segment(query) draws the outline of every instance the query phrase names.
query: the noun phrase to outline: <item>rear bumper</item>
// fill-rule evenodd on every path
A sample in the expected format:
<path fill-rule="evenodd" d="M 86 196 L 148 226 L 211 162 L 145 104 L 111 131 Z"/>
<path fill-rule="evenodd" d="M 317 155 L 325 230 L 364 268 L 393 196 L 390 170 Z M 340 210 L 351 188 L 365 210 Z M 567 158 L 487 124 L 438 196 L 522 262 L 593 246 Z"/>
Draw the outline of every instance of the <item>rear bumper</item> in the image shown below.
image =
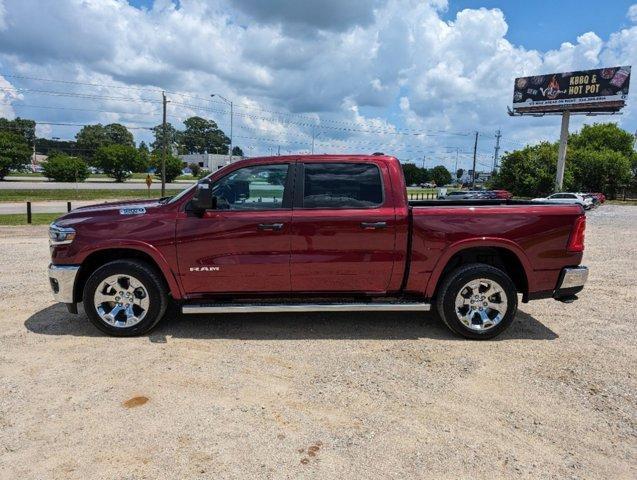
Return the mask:
<path fill-rule="evenodd" d="M 584 266 L 568 267 L 561 270 L 554 289 L 537 291 L 529 294 L 528 300 L 534 300 L 552 298 L 566 302 L 572 301 L 576 299 L 576 294 L 582 290 L 588 278 L 588 268 Z"/>
<path fill-rule="evenodd" d="M 552 297 L 559 300 L 572 300 L 576 298 L 576 294 L 582 290 L 588 278 L 588 268 L 584 266 L 579 266 L 577 267 L 572 267 L 564 268 L 561 273 L 555 290 Z"/>
<path fill-rule="evenodd" d="M 48 274 L 53 296 L 56 301 L 68 304 L 74 303 L 74 292 L 75 280 L 80 267 L 73 265 L 56 265 L 50 264 L 48 270 Z"/>

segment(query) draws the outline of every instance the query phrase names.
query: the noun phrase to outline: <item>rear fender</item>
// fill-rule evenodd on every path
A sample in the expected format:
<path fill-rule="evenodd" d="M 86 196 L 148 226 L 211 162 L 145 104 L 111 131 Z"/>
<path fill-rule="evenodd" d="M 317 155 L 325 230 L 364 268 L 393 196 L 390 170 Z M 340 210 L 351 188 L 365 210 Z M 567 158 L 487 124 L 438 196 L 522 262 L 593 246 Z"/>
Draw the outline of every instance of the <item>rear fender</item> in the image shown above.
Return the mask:
<path fill-rule="evenodd" d="M 506 239 L 498 238 L 482 237 L 478 239 L 468 239 L 457 242 L 449 246 L 443 253 L 437 262 L 428 281 L 425 293 L 426 298 L 432 298 L 434 295 L 444 270 L 448 263 L 455 254 L 467 249 L 479 247 L 485 247 L 502 248 L 508 250 L 516 256 L 524 269 L 524 273 L 527 279 L 529 290 L 531 290 L 530 284 L 533 270 L 530 262 L 524 251 L 514 242 Z"/>

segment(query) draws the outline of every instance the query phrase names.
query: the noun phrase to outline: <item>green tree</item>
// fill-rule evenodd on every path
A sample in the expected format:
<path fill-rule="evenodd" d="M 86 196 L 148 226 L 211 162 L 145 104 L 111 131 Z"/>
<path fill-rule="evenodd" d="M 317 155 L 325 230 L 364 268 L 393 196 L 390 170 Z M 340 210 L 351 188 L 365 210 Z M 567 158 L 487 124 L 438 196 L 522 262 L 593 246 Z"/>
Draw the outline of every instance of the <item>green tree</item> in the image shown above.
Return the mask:
<path fill-rule="evenodd" d="M 135 146 L 134 138 L 131 132 L 124 126 L 120 124 L 116 123 L 112 123 L 104 126 L 104 129 L 107 141 L 107 144 L 112 145 Z"/>
<path fill-rule="evenodd" d="M 181 146 L 182 137 L 183 133 L 176 129 L 169 121 L 166 125 L 167 152 L 171 153 L 174 147 L 180 152 L 183 150 Z M 163 146 L 164 138 L 163 126 L 160 124 L 151 129 L 154 135 L 155 139 L 150 145 L 153 152 L 156 152 L 161 150 Z M 184 150 L 183 153 L 187 153 Z"/>
<path fill-rule="evenodd" d="M 36 152 L 44 155 L 51 156 L 56 153 L 65 153 L 69 155 L 75 156 L 79 155 L 76 145 L 74 141 L 57 140 L 41 138 L 37 138 L 35 141 Z"/>
<path fill-rule="evenodd" d="M 553 192 L 555 179 L 558 147 L 557 143 L 542 142 L 542 143 L 511 152 L 507 152 L 502 158 L 500 170 L 492 181 L 494 188 L 503 188 L 518 196 L 534 197 L 547 195 Z M 573 174 L 573 166 L 567 161 L 564 178 L 564 190 L 570 190 L 574 183 Z"/>
<path fill-rule="evenodd" d="M 112 145 L 118 145 L 130 147 L 134 147 L 134 141 L 133 136 L 123 125 L 116 123 L 106 125 L 98 124 L 84 126 L 76 135 L 76 144 L 84 159 L 91 163 L 97 151 L 100 147 Z"/>
<path fill-rule="evenodd" d="M 170 155 L 166 155 L 166 166 L 165 170 L 166 174 L 166 182 L 168 183 L 173 182 L 176 178 L 182 174 L 183 166 L 183 161 L 177 157 Z M 151 164 L 155 169 L 155 175 L 161 180 L 162 170 L 161 166 L 162 158 L 161 154 L 152 155 Z"/>
<path fill-rule="evenodd" d="M 145 142 L 142 141 L 139 146 L 137 150 L 141 160 L 143 164 L 147 166 L 151 164 L 151 155 L 148 147 Z"/>
<path fill-rule="evenodd" d="M 181 143 L 186 153 L 212 153 L 227 154 L 229 149 L 229 138 L 218 127 L 214 121 L 195 116 L 189 118 L 184 121 L 185 129 L 181 139 Z"/>
<path fill-rule="evenodd" d="M 620 128 L 614 123 L 596 123 L 592 125 L 584 125 L 580 132 L 570 135 L 569 138 L 568 148 L 577 150 L 581 149 L 604 150 L 606 149 L 618 152 L 629 158 L 634 154 L 633 145 L 635 140 L 632 134 Z"/>
<path fill-rule="evenodd" d="M 438 165 L 431 169 L 431 175 L 433 180 L 437 186 L 442 186 L 446 185 L 450 183 L 452 179 L 451 173 L 449 172 L 447 168 L 441 165 Z"/>
<path fill-rule="evenodd" d="M 87 165 L 82 159 L 64 154 L 54 154 L 43 164 L 44 176 L 55 181 L 62 182 L 83 182 L 89 175 L 89 170 Z"/>
<path fill-rule="evenodd" d="M 232 155 L 235 156 L 239 156 L 243 157 L 244 154 L 242 150 L 239 146 L 234 146 L 232 150 Z"/>
<path fill-rule="evenodd" d="M 460 168 L 456 170 L 456 179 L 461 179 L 464 174 L 464 169 Z"/>
<path fill-rule="evenodd" d="M 632 177 L 631 164 L 629 157 L 618 151 L 607 149 L 600 150 L 590 148 L 575 150 L 568 155 L 567 162 L 571 162 L 574 170 L 575 180 L 575 189 L 582 191 L 603 192 L 615 199 L 620 187 L 627 186 Z"/>
<path fill-rule="evenodd" d="M 17 170 L 25 168 L 28 165 L 32 151 L 24 136 L 19 133 L 15 133 L 8 131 L 0 131 L 0 180 L 3 180 L 6 175 L 12 170 Z"/>
<path fill-rule="evenodd" d="M 136 148 L 132 146 L 114 145 L 108 145 L 98 148 L 95 154 L 93 163 L 97 167 L 103 170 L 109 176 L 115 179 L 116 182 L 122 182 L 131 176 L 131 172 L 141 172 L 146 170 L 148 166 Z"/>
<path fill-rule="evenodd" d="M 413 163 L 403 163 L 402 166 L 403 172 L 405 179 L 405 181 L 408 186 L 418 184 L 422 181 L 422 170 Z"/>
<path fill-rule="evenodd" d="M 17 117 L 11 121 L 5 118 L 0 118 L 0 131 L 8 131 L 6 132 L 17 134 L 23 137 L 28 146 L 32 146 L 35 141 L 35 128 L 36 124 L 34 120 L 23 119 Z"/>

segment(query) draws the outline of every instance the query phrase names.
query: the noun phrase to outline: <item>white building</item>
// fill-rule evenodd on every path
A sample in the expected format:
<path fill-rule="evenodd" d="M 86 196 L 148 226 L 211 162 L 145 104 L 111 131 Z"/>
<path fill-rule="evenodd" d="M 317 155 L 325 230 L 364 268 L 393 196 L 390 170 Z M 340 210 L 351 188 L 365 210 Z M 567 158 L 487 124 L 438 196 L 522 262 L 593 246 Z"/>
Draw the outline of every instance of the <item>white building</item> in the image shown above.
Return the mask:
<path fill-rule="evenodd" d="M 184 163 L 184 167 L 190 164 L 194 163 L 207 170 L 213 172 L 231 163 L 230 158 L 228 154 L 211 154 L 206 153 L 202 154 L 195 154 L 177 155 Z M 232 155 L 232 161 L 235 162 L 242 159 L 242 156 Z"/>

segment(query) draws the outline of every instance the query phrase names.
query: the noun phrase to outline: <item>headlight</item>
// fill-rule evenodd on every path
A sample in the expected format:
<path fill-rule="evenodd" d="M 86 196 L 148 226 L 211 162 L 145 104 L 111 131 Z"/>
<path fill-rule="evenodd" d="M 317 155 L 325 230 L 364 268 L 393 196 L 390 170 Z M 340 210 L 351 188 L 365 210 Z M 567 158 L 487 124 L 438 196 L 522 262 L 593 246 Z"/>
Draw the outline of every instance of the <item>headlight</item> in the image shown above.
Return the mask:
<path fill-rule="evenodd" d="M 51 224 L 49 228 L 49 244 L 53 246 L 54 245 L 59 245 L 70 244 L 74 239 L 76 235 L 75 229 L 68 227 L 61 227 L 54 224 Z"/>

